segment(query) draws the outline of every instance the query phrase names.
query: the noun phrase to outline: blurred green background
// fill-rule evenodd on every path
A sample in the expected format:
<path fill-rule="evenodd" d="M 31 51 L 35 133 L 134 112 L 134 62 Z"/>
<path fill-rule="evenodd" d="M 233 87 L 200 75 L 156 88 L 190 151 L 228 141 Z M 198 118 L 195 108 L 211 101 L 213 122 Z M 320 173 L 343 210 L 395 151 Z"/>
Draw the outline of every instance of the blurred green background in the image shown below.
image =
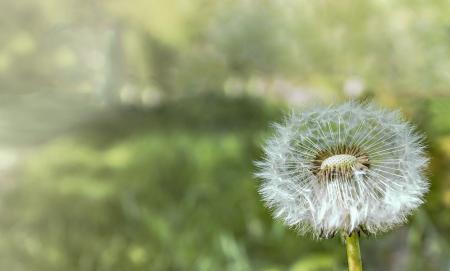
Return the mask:
<path fill-rule="evenodd" d="M 297 271 L 346 270 L 345 250 L 341 239 L 314 241 L 307 237 L 301 237 L 272 218 L 258 197 L 253 162 L 262 156 L 260 145 L 271 132 L 270 123 L 281 120 L 283 114 L 292 108 L 300 109 L 320 103 L 334 103 L 350 99 L 371 100 L 389 108 L 397 108 L 425 134 L 432 163 L 428 171 L 432 185 L 425 204 L 411 217 L 409 223 L 389 233 L 361 240 L 365 270 L 450 270 L 450 3 L 446 1 L 352 1 L 236 0 L 28 0 L 14 1 L 0 0 L 0 270 L 14 271 L 91 270 L 111 271 L 146 270 L 236 270 Z"/>

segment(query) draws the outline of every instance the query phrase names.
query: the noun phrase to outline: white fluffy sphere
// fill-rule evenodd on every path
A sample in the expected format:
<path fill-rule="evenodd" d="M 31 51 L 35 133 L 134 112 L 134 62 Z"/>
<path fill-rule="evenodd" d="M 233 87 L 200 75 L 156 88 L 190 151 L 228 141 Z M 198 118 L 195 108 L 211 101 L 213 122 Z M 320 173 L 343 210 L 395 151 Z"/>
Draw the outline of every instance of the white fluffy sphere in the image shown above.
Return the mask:
<path fill-rule="evenodd" d="M 256 163 L 259 169 L 256 175 L 262 180 L 260 192 L 265 202 L 274 212 L 275 217 L 280 218 L 288 225 L 296 228 L 302 233 L 311 232 L 315 237 L 328 238 L 339 232 L 350 233 L 361 230 L 373 233 L 389 229 L 393 226 L 405 222 L 408 215 L 423 202 L 423 196 L 428 188 L 428 182 L 423 172 L 428 160 L 425 156 L 421 138 L 408 123 L 402 120 L 398 113 L 380 109 L 372 104 L 359 104 L 352 101 L 338 106 L 315 109 L 307 112 L 291 114 L 284 123 L 275 125 L 276 133 L 264 146 L 265 159 Z"/>

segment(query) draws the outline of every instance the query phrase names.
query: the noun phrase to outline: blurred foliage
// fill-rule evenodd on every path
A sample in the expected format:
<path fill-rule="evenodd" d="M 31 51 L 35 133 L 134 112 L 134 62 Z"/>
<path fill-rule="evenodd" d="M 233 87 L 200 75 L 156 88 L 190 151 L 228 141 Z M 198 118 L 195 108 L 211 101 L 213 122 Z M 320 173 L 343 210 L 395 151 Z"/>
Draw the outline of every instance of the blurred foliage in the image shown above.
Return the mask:
<path fill-rule="evenodd" d="M 91 125 L 76 136 L 58 139 L 31 158 L 24 168 L 20 188 L 4 196 L 1 227 L 5 235 L 9 236 L 7 243 L 2 243 L 2 265 L 13 270 L 27 269 L 31 266 L 38 270 L 84 270 L 158 270 L 248 270 L 270 266 L 283 266 L 285 262 L 292 262 L 302 253 L 335 253 L 336 242 L 299 241 L 294 233 L 278 223 L 274 223 L 260 203 L 252 173 L 253 169 L 252 161 L 260 155 L 258 144 L 268 121 L 279 115 L 279 110 L 254 100 L 210 97 L 206 99 L 196 98 L 174 106 L 168 105 L 145 113 L 125 112 L 99 124 Z M 116 122 L 122 123 L 128 119 L 133 119 L 135 123 L 125 125 L 131 132 L 115 133 Z M 342 255 L 336 253 L 335 257 L 326 256 L 323 261 L 342 264 Z"/>
<path fill-rule="evenodd" d="M 429 173 L 432 184 L 426 203 L 411 219 L 410 224 L 378 238 L 363 238 L 362 247 L 366 270 L 449 270 L 450 206 L 450 7 L 449 1 L 380 1 L 232 0 L 98 1 L 74 0 L 0 1 L 0 177 L 2 181 L 0 204 L 0 270 L 287 270 L 298 271 L 345 270 L 345 252 L 339 239 L 318 242 L 301 237 L 272 219 L 259 199 L 252 161 L 261 157 L 260 145 L 270 132 L 270 122 L 279 120 L 288 107 L 301 107 L 320 102 L 335 102 L 347 99 L 373 100 L 388 107 L 398 108 L 426 135 L 431 161 Z"/>

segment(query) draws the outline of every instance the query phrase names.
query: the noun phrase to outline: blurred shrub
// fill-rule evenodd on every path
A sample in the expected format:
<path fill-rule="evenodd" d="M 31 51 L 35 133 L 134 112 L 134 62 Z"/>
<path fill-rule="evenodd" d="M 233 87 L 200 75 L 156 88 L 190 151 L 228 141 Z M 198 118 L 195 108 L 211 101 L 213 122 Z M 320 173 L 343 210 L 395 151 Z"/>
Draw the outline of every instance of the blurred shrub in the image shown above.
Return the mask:
<path fill-rule="evenodd" d="M 0 243 L 0 266 L 6 270 L 176 270 L 253 270 L 268 266 L 283 267 L 301 257 L 319 250 L 323 253 L 331 253 L 330 260 L 341 261 L 341 255 L 334 256 L 335 241 L 319 243 L 295 237 L 295 233 L 272 221 L 257 195 L 252 162 L 260 155 L 258 145 L 267 122 L 277 117 L 279 110 L 258 101 L 243 99 L 230 100 L 216 97 L 189 99 L 181 103 L 161 107 L 149 112 L 126 111 L 86 127 L 76 136 L 65 137 L 55 141 L 33 155 L 24 168 L 16 188 L 5 195 L 2 201 L 2 218 L 0 226 L 3 236 Z M 135 120 L 130 123 L 121 118 Z"/>

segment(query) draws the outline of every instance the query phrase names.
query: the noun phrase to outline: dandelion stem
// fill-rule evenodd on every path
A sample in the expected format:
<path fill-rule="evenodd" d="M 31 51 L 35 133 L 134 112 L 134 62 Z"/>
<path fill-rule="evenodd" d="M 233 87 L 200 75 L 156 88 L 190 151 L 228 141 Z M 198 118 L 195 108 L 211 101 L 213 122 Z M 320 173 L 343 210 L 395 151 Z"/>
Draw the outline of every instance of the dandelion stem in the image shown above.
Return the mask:
<path fill-rule="evenodd" d="M 353 233 L 346 237 L 346 241 L 347 257 L 348 261 L 349 271 L 362 271 L 362 265 L 360 251 L 358 234 L 354 232 Z"/>

